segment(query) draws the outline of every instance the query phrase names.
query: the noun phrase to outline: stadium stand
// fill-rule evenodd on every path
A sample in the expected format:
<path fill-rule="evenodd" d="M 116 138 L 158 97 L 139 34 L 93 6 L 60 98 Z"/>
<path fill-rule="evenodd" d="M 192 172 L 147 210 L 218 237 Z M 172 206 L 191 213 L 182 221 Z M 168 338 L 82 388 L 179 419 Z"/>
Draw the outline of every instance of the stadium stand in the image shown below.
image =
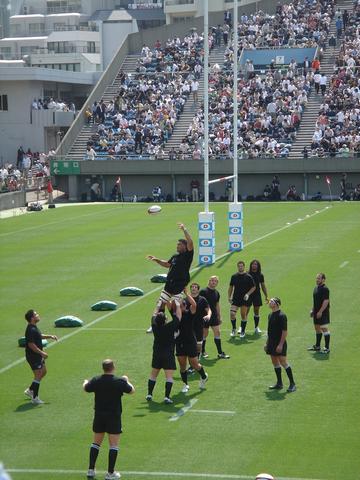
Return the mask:
<path fill-rule="evenodd" d="M 325 94 L 320 105 L 315 129 L 309 149 L 310 155 L 320 157 L 342 155 L 340 156 L 360 155 L 360 41 L 358 28 L 360 17 L 360 5 L 358 2 L 347 16 L 344 31 L 344 38 L 341 44 L 338 58 L 335 67 L 335 72 L 331 75 L 329 91 Z"/>
<path fill-rule="evenodd" d="M 166 48 L 170 46 L 175 49 L 182 46 L 186 40 L 170 39 L 169 45 L 149 47 L 144 45 L 140 55 L 128 55 L 113 84 L 108 86 L 102 97 L 104 116 L 98 116 L 99 124 L 89 123 L 83 127 L 67 156 L 73 159 L 83 159 L 87 143 L 93 143 L 98 158 L 135 158 L 141 153 L 143 158 L 170 158 L 184 159 L 188 158 L 199 159 L 201 155 L 202 108 L 194 112 L 194 105 L 190 95 L 181 90 L 184 84 L 192 82 L 192 74 L 188 71 L 197 63 L 201 65 L 202 57 L 201 38 L 193 33 L 191 37 L 197 48 L 194 63 L 189 67 L 184 49 L 181 54 L 166 57 Z M 313 126 L 317 118 L 320 100 L 311 91 L 312 76 L 314 72 L 310 69 L 305 73 L 301 62 L 294 62 L 282 67 L 281 76 L 271 63 L 266 72 L 245 72 L 240 80 L 242 90 L 251 96 L 253 102 L 250 109 L 245 105 L 243 115 L 239 120 L 240 131 L 246 135 L 241 141 L 240 149 L 244 156 L 255 157 L 259 155 L 301 157 L 303 150 L 313 135 Z M 241 15 L 239 26 L 239 44 L 241 48 L 260 48 L 266 43 L 275 48 L 284 47 L 316 48 L 321 60 L 321 70 L 330 78 L 333 58 L 339 48 L 331 51 L 327 47 L 329 37 L 337 33 L 334 15 L 335 8 L 333 0 L 320 0 L 313 2 L 303 0 L 277 6 L 277 15 L 268 15 L 260 11 L 252 15 Z M 232 54 L 231 44 L 220 47 L 215 35 L 210 34 L 211 45 L 216 44 L 211 53 L 211 92 L 213 104 L 218 104 L 212 114 L 213 127 L 219 125 L 219 131 L 212 132 L 213 154 L 226 154 L 231 148 L 231 129 L 228 124 L 231 113 L 231 101 L 227 102 L 232 84 L 229 75 L 219 75 L 218 68 L 223 72 L 231 68 Z M 120 91 L 121 101 L 126 103 L 128 94 L 134 107 L 125 113 L 129 118 L 124 119 L 124 112 L 118 112 L 116 107 Z M 203 76 L 200 67 L 199 76 L 199 102 L 203 91 Z M 150 119 L 156 112 L 160 108 L 161 124 Z M 225 100 L 219 103 L 218 85 L 223 89 Z M 141 152 L 139 141 L 141 135 L 144 144 Z M 158 92 L 154 95 L 155 85 L 151 82 L 155 79 Z M 348 0 L 343 0 L 340 6 L 348 5 Z M 141 111 L 143 106 L 150 107 L 147 112 Z M 154 103 L 141 103 L 151 98 Z M 159 99 L 166 104 L 164 111 Z M 170 121 L 168 108 L 173 111 Z M 275 112 L 270 111 L 274 108 L 271 103 L 276 103 Z M 277 100 L 272 102 L 273 95 L 277 95 Z M 146 88 L 146 93 L 138 92 Z M 134 140 L 137 132 L 139 140 Z"/>

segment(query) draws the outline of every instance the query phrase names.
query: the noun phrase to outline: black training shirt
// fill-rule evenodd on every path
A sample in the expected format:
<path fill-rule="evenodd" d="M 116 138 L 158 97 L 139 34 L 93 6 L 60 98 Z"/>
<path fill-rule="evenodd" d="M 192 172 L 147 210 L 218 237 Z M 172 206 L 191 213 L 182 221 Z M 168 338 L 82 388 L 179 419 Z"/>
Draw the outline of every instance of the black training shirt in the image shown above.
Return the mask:
<path fill-rule="evenodd" d="M 100 376 L 93 377 L 85 387 L 86 392 L 95 392 L 95 403 L 94 408 L 97 413 L 121 414 L 122 410 L 121 398 L 124 393 L 130 393 L 132 390 L 131 386 L 123 379 L 109 374 L 104 374 Z"/>
<path fill-rule="evenodd" d="M 42 339 L 41 332 L 36 325 L 30 324 L 28 324 L 25 332 L 26 344 L 26 354 L 38 355 L 33 350 L 29 348 L 28 344 L 33 343 L 41 350 L 43 349 L 42 344 Z"/>
<path fill-rule="evenodd" d="M 324 300 L 329 300 L 329 290 L 327 286 L 325 285 L 319 285 L 314 288 L 313 295 L 313 308 L 314 312 L 318 312 L 320 309 Z M 329 304 L 323 312 L 325 315 L 329 313 Z"/>
<path fill-rule="evenodd" d="M 260 290 L 260 284 L 264 283 L 264 276 L 263 274 L 259 272 L 255 272 L 249 271 L 249 275 L 252 277 L 256 287 L 256 290 L 252 293 L 254 294 L 252 295 L 261 293 Z"/>
<path fill-rule="evenodd" d="M 157 325 L 156 320 L 155 321 L 156 316 L 152 317 L 152 328 L 154 336 L 153 350 L 156 351 L 173 350 L 175 345 L 175 332 L 177 332 L 179 328 L 179 320 L 176 315 L 172 314 L 172 320 L 168 322 L 163 325 Z"/>
<path fill-rule="evenodd" d="M 177 282 L 182 282 L 189 283 L 190 277 L 189 270 L 193 259 L 194 251 L 185 250 L 185 252 L 176 254 L 171 257 L 168 261 L 170 265 L 169 270 L 167 276 L 167 280 L 171 280 Z"/>
<path fill-rule="evenodd" d="M 286 314 L 279 310 L 268 315 L 268 343 L 275 345 L 279 344 L 282 334 L 282 332 L 287 330 L 287 319 Z"/>
<path fill-rule="evenodd" d="M 230 285 L 234 287 L 233 296 L 233 301 L 239 300 L 243 300 L 244 295 L 253 287 L 256 285 L 251 275 L 247 273 L 237 273 L 231 276 Z"/>
<path fill-rule="evenodd" d="M 216 289 L 212 289 L 208 287 L 204 289 L 200 290 L 199 294 L 204 297 L 207 301 L 209 305 L 212 312 L 212 314 L 211 318 L 213 319 L 217 319 L 217 310 L 216 306 L 220 300 L 220 294 Z"/>
<path fill-rule="evenodd" d="M 194 324 L 204 325 L 203 324 L 203 317 L 207 315 L 207 311 L 209 307 L 209 304 L 207 300 L 204 296 L 198 295 L 197 297 L 193 297 L 195 302 L 196 302 L 196 311 L 194 315 Z"/>
<path fill-rule="evenodd" d="M 185 343 L 190 342 L 195 338 L 194 327 L 193 329 L 194 316 L 191 312 L 190 310 L 186 310 L 182 312 L 182 316 L 179 327 L 179 332 L 180 332 L 179 336 L 177 340 L 180 343 Z"/>

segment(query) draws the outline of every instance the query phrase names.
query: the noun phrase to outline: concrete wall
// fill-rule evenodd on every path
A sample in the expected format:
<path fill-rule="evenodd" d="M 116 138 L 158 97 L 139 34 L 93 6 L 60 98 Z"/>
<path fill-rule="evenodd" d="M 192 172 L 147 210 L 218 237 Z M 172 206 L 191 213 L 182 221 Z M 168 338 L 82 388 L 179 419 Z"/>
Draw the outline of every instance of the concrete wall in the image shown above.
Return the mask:
<path fill-rule="evenodd" d="M 101 25 L 100 31 L 102 38 L 101 44 L 102 51 L 101 53 L 103 70 L 108 66 L 116 53 L 119 47 L 126 39 L 129 34 L 138 32 L 137 22 L 134 19 L 133 21 L 127 22 L 104 21 Z M 116 42 L 113 40 L 116 39 Z"/>
<path fill-rule="evenodd" d="M 19 192 L 15 192 L 5 193 L 0 194 L 0 210 L 5 210 L 13 208 L 23 207 L 25 206 L 26 198 L 26 193 L 23 191 Z"/>
<path fill-rule="evenodd" d="M 104 196 L 108 198 L 117 177 L 121 176 L 124 196 L 128 199 L 135 194 L 139 197 L 151 196 L 152 188 L 156 185 L 161 185 L 164 195 L 168 194 L 175 195 L 180 191 L 186 194 L 190 194 L 190 181 L 196 177 L 203 186 L 203 162 L 191 161 L 145 161 L 86 161 L 80 162 L 81 175 L 72 178 L 71 189 L 67 177 L 63 176 L 56 177 L 56 183 L 60 190 L 67 191 L 71 200 L 80 200 L 83 193 L 89 194 L 90 187 L 96 178 L 103 187 Z M 356 159 L 344 158 L 331 158 L 327 159 L 310 159 L 290 160 L 286 159 L 239 161 L 239 192 L 244 199 L 249 195 L 260 195 L 263 191 L 265 185 L 270 183 L 275 174 L 279 174 L 281 184 L 280 191 L 284 195 L 290 185 L 295 185 L 299 194 L 305 194 L 306 198 L 310 198 L 320 190 L 325 196 L 329 192 L 325 180 L 326 174 L 331 177 L 333 191 L 335 195 L 339 193 L 341 172 L 347 172 L 349 188 L 354 188 L 360 181 L 360 166 Z M 222 177 L 233 173 L 231 161 L 213 161 L 210 168 L 211 172 L 210 179 Z M 225 183 L 211 185 L 210 191 L 218 198 L 225 195 Z M 202 185 L 201 192 L 205 191 Z"/>

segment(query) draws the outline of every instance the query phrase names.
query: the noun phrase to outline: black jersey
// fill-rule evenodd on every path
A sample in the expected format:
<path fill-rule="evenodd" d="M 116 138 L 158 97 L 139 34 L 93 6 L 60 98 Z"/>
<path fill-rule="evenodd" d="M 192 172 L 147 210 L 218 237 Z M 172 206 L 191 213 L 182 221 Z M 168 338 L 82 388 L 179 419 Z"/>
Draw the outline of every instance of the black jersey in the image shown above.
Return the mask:
<path fill-rule="evenodd" d="M 264 284 L 264 276 L 263 274 L 259 272 L 255 272 L 249 271 L 248 273 L 252 278 L 255 284 L 256 289 L 253 293 L 254 296 L 260 294 L 260 286 L 263 282 Z"/>
<path fill-rule="evenodd" d="M 163 325 L 157 325 L 155 318 L 157 317 L 153 317 L 152 322 L 152 328 L 154 336 L 153 350 L 156 351 L 173 350 L 175 345 L 175 341 L 176 333 L 179 328 L 179 320 L 176 315 L 172 315 L 172 320 L 168 322 Z"/>
<path fill-rule="evenodd" d="M 208 307 L 209 309 L 209 304 L 207 300 L 204 296 L 198 295 L 199 296 L 193 298 L 196 303 L 196 311 L 194 315 L 194 320 L 193 320 L 195 325 L 200 324 L 198 325 L 203 325 L 203 317 L 207 315 Z"/>
<path fill-rule="evenodd" d="M 210 308 L 212 312 L 212 314 L 211 318 L 214 319 L 218 317 L 217 312 L 217 304 L 219 303 L 220 299 L 220 294 L 217 289 L 212 289 L 208 287 L 204 289 L 200 290 L 199 295 L 200 295 L 206 299 Z"/>
<path fill-rule="evenodd" d="M 132 391 L 132 387 L 123 379 L 109 374 L 104 374 L 100 376 L 93 377 L 85 387 L 86 392 L 95 392 L 95 403 L 94 408 L 96 413 L 105 413 L 119 415 L 122 411 L 122 407 L 121 398 L 124 393 L 129 393 Z"/>
<path fill-rule="evenodd" d="M 268 319 L 268 344 L 273 345 L 278 345 L 280 341 L 283 331 L 287 329 L 287 316 L 280 310 L 270 313 Z"/>
<path fill-rule="evenodd" d="M 191 342 L 193 341 L 195 337 L 194 326 L 194 316 L 191 312 L 190 310 L 186 310 L 182 312 L 182 316 L 179 327 L 179 335 L 177 339 L 178 342 L 181 343 Z"/>
<path fill-rule="evenodd" d="M 169 270 L 167 276 L 167 281 L 182 282 L 186 284 L 190 281 L 190 276 L 189 272 L 191 264 L 193 259 L 194 251 L 185 250 L 185 252 L 174 255 L 167 261 L 170 265 Z"/>
<path fill-rule="evenodd" d="M 251 275 L 247 273 L 237 273 L 231 276 L 230 285 L 234 287 L 233 294 L 233 301 L 239 301 L 243 300 L 244 295 L 253 287 L 256 285 Z"/>
<path fill-rule="evenodd" d="M 329 290 L 327 286 L 325 285 L 319 285 L 314 288 L 313 295 L 313 310 L 315 314 L 319 311 L 322 305 L 324 300 L 329 300 Z M 328 304 L 328 305 L 323 312 L 323 315 L 326 316 L 329 314 L 329 310 L 330 304 Z"/>
<path fill-rule="evenodd" d="M 30 349 L 28 345 L 29 343 L 33 343 L 41 350 L 43 349 L 42 344 L 42 336 L 41 332 L 36 325 L 30 324 L 28 324 L 25 332 L 26 346 L 26 354 L 29 355 L 37 355 L 34 351 Z"/>

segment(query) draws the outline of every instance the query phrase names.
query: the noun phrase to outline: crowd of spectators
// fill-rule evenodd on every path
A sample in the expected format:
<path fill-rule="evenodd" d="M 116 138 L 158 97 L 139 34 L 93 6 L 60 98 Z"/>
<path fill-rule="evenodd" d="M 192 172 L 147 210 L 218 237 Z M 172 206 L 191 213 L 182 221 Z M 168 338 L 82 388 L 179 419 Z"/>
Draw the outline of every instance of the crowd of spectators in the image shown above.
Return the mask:
<path fill-rule="evenodd" d="M 17 152 L 16 162 L 11 164 L 7 163 L 0 167 L 0 193 L 20 190 L 27 188 L 32 188 L 45 187 L 47 180 L 50 176 L 50 170 L 49 163 L 50 157 L 54 155 L 55 151 L 50 151 L 48 154 L 36 152 L 32 152 L 30 148 L 25 151 L 21 145 Z"/>
<path fill-rule="evenodd" d="M 49 110 L 60 111 L 71 112 L 76 113 L 76 108 L 74 102 L 65 102 L 60 99 L 55 99 L 51 97 L 50 98 L 40 99 L 34 99 L 31 105 L 31 110 Z"/>
<path fill-rule="evenodd" d="M 360 33 L 359 29 L 360 15 L 360 3 L 356 2 L 353 12 L 345 14 L 344 28 L 344 36 L 339 56 L 336 61 L 334 72 L 330 79 L 330 87 L 325 95 L 321 105 L 311 145 L 304 152 L 304 156 L 315 156 L 320 157 L 342 155 L 340 156 L 360 155 Z M 338 17 L 344 19 L 344 14 Z"/>
<path fill-rule="evenodd" d="M 292 143 L 295 139 L 303 111 L 306 106 L 311 85 L 310 80 L 301 74 L 297 74 L 291 68 L 283 75 L 279 70 L 269 71 L 264 75 L 256 75 L 250 79 L 241 78 L 239 82 L 238 115 L 238 154 L 252 158 L 261 156 L 284 157 L 288 156 Z M 209 155 L 220 156 L 230 156 L 233 149 L 232 127 L 233 105 L 233 80 L 231 75 L 225 75 L 213 68 L 209 78 Z M 181 155 L 190 156 L 195 159 L 201 155 L 201 146 L 204 130 L 204 118 L 203 109 L 199 108 L 188 129 L 187 134 L 179 148 Z"/>
<path fill-rule="evenodd" d="M 145 158 L 165 158 L 165 144 L 173 133 L 174 126 L 182 111 L 191 91 L 196 90 L 203 66 L 203 38 L 194 31 L 182 40 L 179 38 L 169 39 L 163 47 L 158 40 L 152 49 L 146 45 L 143 46 L 135 75 L 120 73 L 120 88 L 114 99 L 107 103 L 103 101 L 97 102 L 87 108 L 85 114 L 89 123 L 93 121 L 97 124 L 97 130 L 88 141 L 86 157 L 90 159 L 98 158 L 103 155 L 118 158 L 127 158 L 132 155 L 140 155 Z"/>
<path fill-rule="evenodd" d="M 247 60 L 238 83 L 238 154 L 250 158 L 262 156 L 271 157 L 288 157 L 308 99 L 315 70 L 306 57 L 300 66 L 294 59 L 290 62 L 285 73 L 277 68 L 273 60 L 266 72 L 255 72 L 252 60 Z M 241 15 L 238 26 L 239 56 L 243 48 L 257 48 L 265 46 L 278 47 L 284 46 L 325 48 L 330 25 L 334 12 L 334 2 L 325 0 L 317 1 L 298 0 L 288 4 L 278 5 L 276 15 L 268 15 L 261 11 L 248 15 Z M 226 43 L 224 66 L 216 64 L 211 68 L 209 80 L 209 153 L 215 157 L 232 155 L 233 148 L 232 121 L 233 113 L 233 42 Z M 200 107 L 196 113 L 189 128 L 178 149 L 177 158 L 201 159 L 201 149 L 204 131 L 204 109 Z"/>

